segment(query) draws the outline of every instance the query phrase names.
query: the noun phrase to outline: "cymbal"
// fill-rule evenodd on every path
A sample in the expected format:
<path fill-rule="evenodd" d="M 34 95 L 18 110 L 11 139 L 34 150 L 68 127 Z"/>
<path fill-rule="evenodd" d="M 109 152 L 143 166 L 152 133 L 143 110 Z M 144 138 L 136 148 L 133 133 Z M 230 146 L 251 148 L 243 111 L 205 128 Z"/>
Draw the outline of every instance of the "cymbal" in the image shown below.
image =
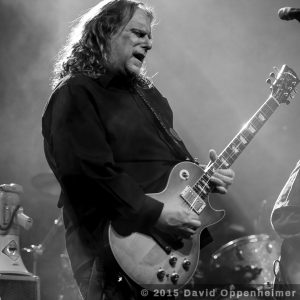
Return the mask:
<path fill-rule="evenodd" d="M 33 186 L 40 191 L 48 195 L 59 197 L 61 189 L 59 184 L 53 173 L 41 173 L 36 175 L 31 179 L 31 181 Z"/>

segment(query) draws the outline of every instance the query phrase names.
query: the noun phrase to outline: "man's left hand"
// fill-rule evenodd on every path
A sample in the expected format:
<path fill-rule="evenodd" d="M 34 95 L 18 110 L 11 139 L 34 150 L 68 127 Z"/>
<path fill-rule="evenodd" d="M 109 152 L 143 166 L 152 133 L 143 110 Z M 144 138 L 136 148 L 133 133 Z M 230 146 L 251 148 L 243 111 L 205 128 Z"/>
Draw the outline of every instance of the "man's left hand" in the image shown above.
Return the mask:
<path fill-rule="evenodd" d="M 235 176 L 235 174 L 233 170 L 229 168 L 230 169 L 220 169 L 216 170 L 210 180 L 212 184 L 213 188 L 212 187 L 212 192 L 214 192 L 222 194 L 226 194 L 229 186 L 232 184 Z M 211 162 L 209 163 L 213 163 L 218 157 L 217 154 L 215 150 L 211 149 L 210 151 L 209 149 L 209 155 Z"/>

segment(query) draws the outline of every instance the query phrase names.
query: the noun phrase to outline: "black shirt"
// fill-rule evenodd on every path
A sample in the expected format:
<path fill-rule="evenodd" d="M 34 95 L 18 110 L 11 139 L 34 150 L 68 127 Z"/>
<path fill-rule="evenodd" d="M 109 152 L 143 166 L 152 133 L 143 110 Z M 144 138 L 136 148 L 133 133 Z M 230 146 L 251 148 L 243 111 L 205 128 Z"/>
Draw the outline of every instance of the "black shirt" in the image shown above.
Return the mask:
<path fill-rule="evenodd" d="M 43 118 L 43 130 L 46 159 L 62 187 L 62 193 L 59 206 L 64 206 L 64 219 L 67 232 L 67 245 L 69 236 L 74 228 L 79 228 L 87 246 L 101 243 L 102 239 L 99 234 L 108 220 L 112 220 L 121 231 L 139 231 L 152 226 L 157 220 L 163 207 L 162 203 L 146 195 L 146 193 L 161 192 L 166 185 L 169 173 L 175 164 L 186 159 L 187 155 L 184 149 L 181 153 L 174 151 L 157 125 L 154 117 L 132 85 L 123 78 L 105 75 L 98 79 L 94 79 L 81 75 L 66 77 L 54 91 L 46 107 Z M 160 116 L 167 128 L 173 128 L 173 121 L 172 112 L 166 99 L 153 86 L 149 88 L 143 88 L 143 93 L 151 105 Z"/>
<path fill-rule="evenodd" d="M 124 80 L 107 75 L 97 80 L 84 76 L 74 76 L 64 80 L 54 92 L 50 99 L 43 117 L 43 133 L 45 140 L 45 151 L 47 159 L 57 178 L 61 184 L 65 200 L 73 207 L 78 222 L 88 222 L 92 229 L 102 217 L 117 218 L 130 221 L 132 228 L 136 229 L 145 225 L 150 226 L 156 221 L 161 212 L 163 204 L 156 200 L 145 195 L 145 193 L 160 192 L 165 185 L 168 173 L 174 164 L 185 159 L 185 157 L 176 157 L 172 150 L 156 126 L 152 115 L 138 95 L 128 85 Z M 144 90 L 167 126 L 172 128 L 172 112 L 166 99 L 162 97 L 156 89 L 152 88 Z M 97 213 L 97 221 L 93 221 L 93 215 Z"/>

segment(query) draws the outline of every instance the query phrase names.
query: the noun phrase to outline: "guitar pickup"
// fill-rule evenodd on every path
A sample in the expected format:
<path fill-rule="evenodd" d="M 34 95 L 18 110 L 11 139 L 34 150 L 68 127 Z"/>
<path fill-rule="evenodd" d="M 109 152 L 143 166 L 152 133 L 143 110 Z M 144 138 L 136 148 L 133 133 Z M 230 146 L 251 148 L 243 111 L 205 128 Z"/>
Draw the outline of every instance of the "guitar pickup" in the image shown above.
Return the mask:
<path fill-rule="evenodd" d="M 197 194 L 195 190 L 188 185 L 185 188 L 180 195 L 183 200 L 185 200 L 188 205 L 198 214 L 200 214 L 202 210 L 206 207 L 206 204 L 202 198 Z"/>

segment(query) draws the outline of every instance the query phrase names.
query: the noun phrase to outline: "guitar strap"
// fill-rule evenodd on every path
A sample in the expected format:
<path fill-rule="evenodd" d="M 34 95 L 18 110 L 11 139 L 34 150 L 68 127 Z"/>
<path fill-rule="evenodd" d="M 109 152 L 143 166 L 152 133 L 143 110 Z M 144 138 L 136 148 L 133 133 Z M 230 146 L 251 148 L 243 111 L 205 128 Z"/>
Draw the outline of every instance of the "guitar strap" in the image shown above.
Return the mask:
<path fill-rule="evenodd" d="M 176 155 L 181 157 L 185 157 L 185 159 L 195 163 L 200 164 L 193 157 L 186 148 L 184 144 L 178 135 L 173 128 L 168 129 L 157 111 L 154 109 L 143 90 L 143 88 L 136 87 L 135 90 L 151 113 L 153 115 L 155 123 L 162 134 L 164 135 L 165 139 L 170 147 Z M 208 244 L 213 241 L 212 237 L 209 232 L 207 228 L 202 231 L 201 236 L 200 249 L 204 248 Z M 155 241 L 159 244 L 164 248 L 166 252 L 168 251 L 163 242 L 159 241 L 159 236 L 155 235 Z M 160 98 L 161 96 L 154 87 L 153 90 L 157 93 Z"/>
<path fill-rule="evenodd" d="M 189 152 L 185 146 L 181 139 L 173 128 L 168 129 L 166 125 L 163 121 L 158 111 L 155 110 L 148 99 L 142 88 L 136 88 L 135 90 L 151 113 L 153 115 L 155 123 L 160 131 L 163 135 L 171 148 L 176 154 L 177 155 L 183 156 L 188 160 L 197 163 L 193 157 Z M 155 88 L 151 88 L 157 93 L 158 93 Z"/>

